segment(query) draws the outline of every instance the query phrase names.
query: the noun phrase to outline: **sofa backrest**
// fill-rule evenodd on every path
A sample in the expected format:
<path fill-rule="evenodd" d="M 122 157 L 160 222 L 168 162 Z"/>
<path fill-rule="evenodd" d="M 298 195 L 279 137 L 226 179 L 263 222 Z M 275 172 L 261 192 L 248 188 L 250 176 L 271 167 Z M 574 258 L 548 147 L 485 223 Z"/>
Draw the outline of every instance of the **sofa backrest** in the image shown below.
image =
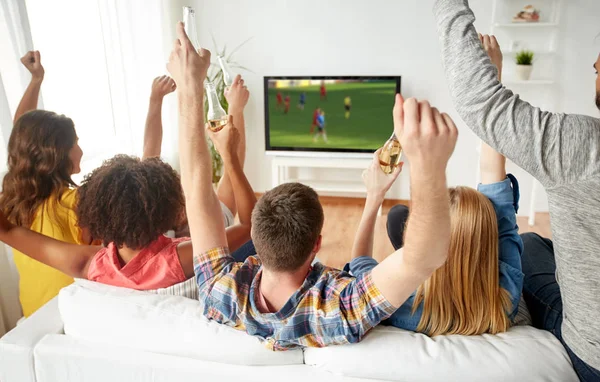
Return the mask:
<path fill-rule="evenodd" d="M 527 326 L 512 327 L 508 332 L 497 335 L 467 336 L 440 336 L 432 338 L 419 334 L 383 326 L 376 327 L 358 344 L 281 352 L 269 352 L 257 338 L 223 325 L 204 319 L 200 302 L 177 296 L 159 295 L 108 286 L 86 281 L 79 281 L 62 290 L 59 296 L 59 306 L 66 335 L 83 341 L 143 351 L 236 365 L 306 365 L 347 378 L 360 378 L 393 381 L 426 381 L 449 380 L 472 381 L 538 380 L 562 382 L 578 381 L 566 353 L 558 340 L 552 334 Z"/>
<path fill-rule="evenodd" d="M 92 342 L 107 344 L 157 353 L 181 356 L 228 364 L 251 365 L 284 365 L 303 364 L 303 354 L 301 350 L 282 352 L 273 352 L 266 349 L 258 339 L 238 330 L 207 320 L 202 314 L 202 308 L 198 301 L 179 296 L 161 295 L 104 285 L 84 280 L 77 280 L 77 282 L 63 289 L 59 295 L 59 307 L 66 335 Z"/>

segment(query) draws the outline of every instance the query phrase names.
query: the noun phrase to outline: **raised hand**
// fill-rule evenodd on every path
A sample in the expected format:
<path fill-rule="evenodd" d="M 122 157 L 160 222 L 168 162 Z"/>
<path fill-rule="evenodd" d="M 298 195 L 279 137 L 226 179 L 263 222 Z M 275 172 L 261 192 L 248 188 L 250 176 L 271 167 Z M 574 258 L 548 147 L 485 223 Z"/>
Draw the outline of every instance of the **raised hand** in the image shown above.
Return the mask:
<path fill-rule="evenodd" d="M 444 174 L 448 161 L 454 150 L 458 135 L 458 131 L 452 119 L 445 113 L 440 113 L 436 108 L 432 108 L 427 101 L 421 101 L 411 98 L 405 101 L 398 93 L 393 111 L 394 127 L 395 133 L 403 148 L 404 153 L 411 163 L 411 173 L 419 173 L 425 176 Z"/>
<path fill-rule="evenodd" d="M 157 77 L 153 80 L 151 91 L 151 98 L 161 99 L 168 94 L 172 92 L 176 89 L 176 85 L 174 80 L 170 77 L 166 75 L 161 76 Z"/>
<path fill-rule="evenodd" d="M 203 83 L 206 78 L 208 69 L 210 65 L 210 51 L 203 49 L 196 50 L 185 32 L 183 23 L 179 22 L 176 29 L 178 38 L 175 41 L 167 64 L 167 68 L 179 90 L 199 92 L 203 92 Z"/>
<path fill-rule="evenodd" d="M 225 97 L 229 105 L 229 114 L 241 113 L 247 104 L 249 97 L 249 92 L 247 88 L 248 87 L 244 85 L 244 81 L 239 74 L 234 78 L 233 83 L 231 87 L 225 91 Z"/>
<path fill-rule="evenodd" d="M 41 63 L 41 56 L 39 51 L 28 51 L 20 60 L 25 67 L 31 74 L 33 79 L 39 80 L 43 80 L 45 71 Z"/>
<path fill-rule="evenodd" d="M 230 114 L 228 117 L 228 122 L 226 126 L 218 132 L 215 133 L 206 126 L 206 130 L 220 155 L 221 155 L 226 163 L 237 158 L 237 151 L 240 140 L 240 134 L 233 122 L 233 118 Z"/>
<path fill-rule="evenodd" d="M 502 71 L 503 59 L 503 55 L 499 46 L 499 44 L 495 36 L 491 35 L 485 35 L 479 34 L 479 38 L 486 52 L 490 58 L 492 62 L 497 68 L 499 73 L 500 78 Z"/>
<path fill-rule="evenodd" d="M 372 195 L 378 198 L 383 199 L 388 190 L 389 190 L 401 172 L 404 163 L 402 162 L 397 166 L 391 174 L 384 173 L 380 166 L 379 157 L 381 151 L 380 147 L 374 154 L 373 160 L 369 168 L 363 171 L 362 176 L 364 182 L 367 188 L 367 194 Z"/>

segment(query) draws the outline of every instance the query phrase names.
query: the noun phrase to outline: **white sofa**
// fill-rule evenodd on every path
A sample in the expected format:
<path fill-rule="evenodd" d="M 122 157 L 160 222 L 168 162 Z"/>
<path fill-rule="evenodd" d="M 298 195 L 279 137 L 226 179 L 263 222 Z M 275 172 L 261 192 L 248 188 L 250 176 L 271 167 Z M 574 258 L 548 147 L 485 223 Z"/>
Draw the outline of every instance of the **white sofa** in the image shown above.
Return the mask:
<path fill-rule="evenodd" d="M 203 319 L 198 302 L 184 297 L 158 295 L 84 282 L 66 288 L 53 300 L 0 340 L 0 382 L 137 381 L 203 381 L 226 380 L 261 381 L 280 379 L 288 381 L 324 380 L 331 381 L 555 381 L 565 382 L 578 381 L 563 346 L 550 334 L 527 326 L 515 327 L 505 334 L 470 337 L 456 336 L 440 336 L 435 338 L 382 326 L 374 329 L 360 344 L 274 353 L 266 350 L 255 337 Z"/>

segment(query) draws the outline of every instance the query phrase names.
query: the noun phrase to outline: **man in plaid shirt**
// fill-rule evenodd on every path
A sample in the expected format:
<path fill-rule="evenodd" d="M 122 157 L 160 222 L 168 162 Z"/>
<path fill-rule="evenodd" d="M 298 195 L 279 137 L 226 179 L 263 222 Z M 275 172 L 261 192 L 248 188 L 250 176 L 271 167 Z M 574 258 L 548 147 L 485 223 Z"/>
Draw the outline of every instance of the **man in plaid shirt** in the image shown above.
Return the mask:
<path fill-rule="evenodd" d="M 390 315 L 446 260 L 450 238 L 449 204 L 445 173 L 447 163 L 456 143 L 457 131 L 451 118 L 422 102 L 397 96 L 393 114 L 395 131 L 411 163 L 412 204 L 404 249 L 392 254 L 371 271 L 356 278 L 344 272 L 318 264 L 310 266 L 320 248 L 323 211 L 316 194 L 312 189 L 297 183 L 285 184 L 266 193 L 257 203 L 252 213 L 252 236 L 258 255 L 249 258 L 243 263 L 236 263 L 229 253 L 218 200 L 212 186 L 212 166 L 203 128 L 203 85 L 210 62 L 210 52 L 203 49 L 195 50 L 180 23 L 177 27 L 178 38 L 169 59 L 168 68 L 177 85 L 179 116 L 181 174 L 194 253 L 194 268 L 205 315 L 209 318 L 259 337 L 274 351 L 305 346 L 321 346 L 359 342 L 368 331 Z M 233 187 L 250 187 L 245 176 L 236 176 L 238 133 L 230 116 L 227 127 L 210 135 L 220 153 L 231 156 L 229 172 Z M 369 181 L 367 203 L 379 203 L 398 175 L 399 169 L 387 176 L 380 170 L 377 155 L 367 174 Z M 359 252 L 372 248 L 372 241 L 358 239 L 355 245 Z M 363 216 L 362 226 L 375 217 Z"/>

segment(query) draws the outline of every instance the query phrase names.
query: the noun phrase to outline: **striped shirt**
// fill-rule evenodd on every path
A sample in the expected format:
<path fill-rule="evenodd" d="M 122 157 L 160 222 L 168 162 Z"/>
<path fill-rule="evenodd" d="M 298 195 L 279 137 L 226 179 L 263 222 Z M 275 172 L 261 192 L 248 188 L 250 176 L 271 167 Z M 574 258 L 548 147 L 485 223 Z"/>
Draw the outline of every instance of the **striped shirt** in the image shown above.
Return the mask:
<path fill-rule="evenodd" d="M 262 266 L 258 256 L 251 256 L 243 263 L 238 263 L 230 256 L 228 248 L 216 248 L 194 256 L 194 268 L 199 291 L 199 299 L 203 303 L 204 315 L 208 318 L 246 332 L 263 340 L 267 348 L 274 350 L 284 350 L 300 347 L 322 347 L 330 345 L 353 343 L 360 341 L 369 330 L 391 315 L 397 309 L 386 300 L 374 284 L 371 277 L 371 272 L 366 272 L 358 277 L 354 277 L 345 272 L 325 266 L 319 263 L 314 265 L 303 284 L 289 299 L 282 309 L 274 313 L 261 313 L 256 306 L 256 297 L 262 273 Z"/>

